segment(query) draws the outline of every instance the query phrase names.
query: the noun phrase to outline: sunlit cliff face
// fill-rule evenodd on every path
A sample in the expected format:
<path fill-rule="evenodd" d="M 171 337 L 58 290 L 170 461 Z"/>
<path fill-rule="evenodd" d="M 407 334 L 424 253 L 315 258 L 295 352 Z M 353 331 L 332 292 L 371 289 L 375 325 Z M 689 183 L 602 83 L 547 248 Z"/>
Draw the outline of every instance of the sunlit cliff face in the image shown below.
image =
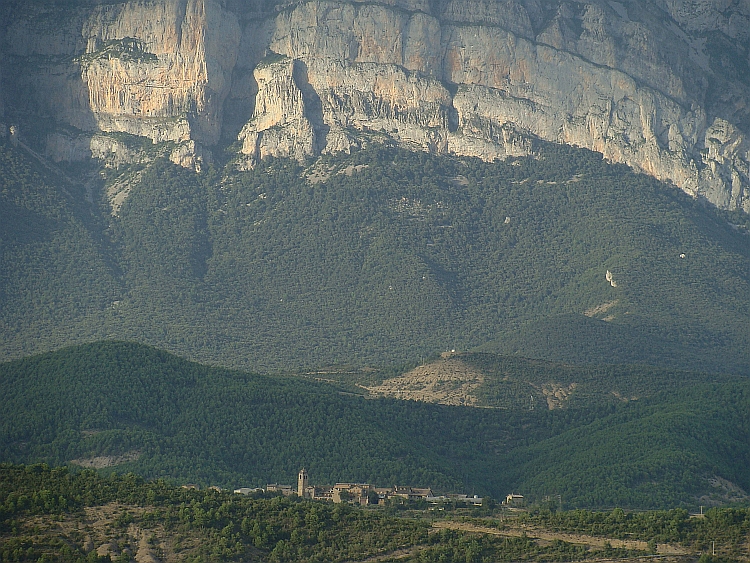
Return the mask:
<path fill-rule="evenodd" d="M 327 1 L 291 2 L 284 5 L 210 0 L 164 0 L 54 9 L 20 3 L 9 8 L 3 43 L 6 122 L 36 112 L 88 136 L 121 131 L 161 142 L 193 143 L 182 150 L 186 164 L 195 163 L 188 154 L 214 146 L 222 138 L 241 141 L 241 167 L 270 155 L 300 158 L 344 150 L 386 137 L 419 150 L 481 157 L 488 160 L 530 152 L 532 137 L 589 148 L 616 162 L 625 163 L 725 208 L 750 209 L 750 151 L 745 124 L 750 123 L 747 43 L 750 27 L 750 5 L 721 2 L 615 2 L 592 0 L 582 3 L 530 0 L 399 1 L 368 3 Z M 91 143 L 79 143 L 81 150 L 58 154 L 62 145 L 52 131 L 47 149 L 55 158 L 92 158 Z"/>

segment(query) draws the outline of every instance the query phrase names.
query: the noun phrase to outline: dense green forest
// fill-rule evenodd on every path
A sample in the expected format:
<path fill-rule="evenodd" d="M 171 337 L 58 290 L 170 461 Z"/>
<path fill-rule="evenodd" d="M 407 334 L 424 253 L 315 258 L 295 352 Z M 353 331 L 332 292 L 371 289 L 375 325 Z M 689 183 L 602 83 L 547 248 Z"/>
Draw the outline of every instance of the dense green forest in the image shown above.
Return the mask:
<path fill-rule="evenodd" d="M 272 159 L 245 173 L 234 170 L 230 151 L 199 175 L 162 160 L 118 169 L 68 169 L 68 180 L 21 150 L 0 142 L 0 357 L 8 359 L 69 344 L 107 338 L 140 341 L 209 363 L 265 371 L 345 363 L 383 365 L 411 361 L 448 349 L 488 351 L 581 363 L 637 363 L 716 372 L 748 373 L 750 369 L 750 241 L 744 216 L 724 214 L 652 179 L 603 162 L 600 156 L 584 150 L 540 144 L 538 156 L 493 163 L 424 154 L 379 145 L 348 155 L 325 156 L 308 164 Z M 114 216 L 105 192 L 116 184 L 130 193 Z"/>
<path fill-rule="evenodd" d="M 381 486 L 404 485 L 433 487 L 434 491 L 475 493 L 500 499 L 513 490 L 537 499 L 560 494 L 565 507 L 599 507 L 662 508 L 739 501 L 750 488 L 750 381 L 741 377 L 708 376 L 685 387 L 655 382 L 652 395 L 630 402 L 581 401 L 559 410 L 450 407 L 419 402 L 365 398 L 347 392 L 346 388 L 302 378 L 263 376 L 194 364 L 156 349 L 134 344 L 105 341 L 0 364 L 0 385 L 5 396 L 0 408 L 0 460 L 15 463 L 86 464 L 97 457 L 110 456 L 107 471 L 132 471 L 147 477 L 228 487 L 261 486 L 271 482 L 293 483 L 299 467 L 307 467 L 313 483 L 366 482 Z M 654 379 L 669 372 L 653 371 Z"/>
<path fill-rule="evenodd" d="M 90 470 L 76 473 L 43 465 L 17 466 L 0 464 L 0 561 L 54 561 L 69 563 L 146 560 L 197 561 L 340 562 L 382 556 L 381 560 L 427 563 L 522 561 L 567 561 L 631 559 L 658 552 L 661 542 L 679 548 L 682 556 L 674 561 L 695 561 L 702 552 L 701 562 L 748 560 L 747 539 L 750 528 L 750 512 L 746 509 L 711 509 L 701 518 L 690 517 L 685 510 L 631 513 L 618 509 L 607 512 L 533 510 L 515 515 L 503 510 L 473 510 L 469 523 L 480 525 L 479 532 L 435 526 L 435 518 L 456 518 L 453 513 L 411 511 L 407 516 L 397 516 L 387 506 L 364 509 L 290 497 L 245 496 L 214 490 L 201 491 L 170 486 L 164 480 L 146 481 L 132 474 L 103 477 Z M 612 547 L 610 541 L 598 548 L 559 539 L 541 542 L 536 535 L 539 530 L 641 541 L 642 548 Z"/>

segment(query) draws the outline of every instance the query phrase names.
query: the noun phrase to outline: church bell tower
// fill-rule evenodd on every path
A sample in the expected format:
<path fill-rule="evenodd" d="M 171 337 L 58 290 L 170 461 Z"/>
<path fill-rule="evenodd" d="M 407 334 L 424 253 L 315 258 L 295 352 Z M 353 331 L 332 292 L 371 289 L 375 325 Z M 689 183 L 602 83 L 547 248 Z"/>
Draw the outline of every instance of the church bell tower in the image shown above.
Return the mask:
<path fill-rule="evenodd" d="M 308 475 L 306 469 L 302 468 L 299 472 L 298 476 L 297 493 L 301 498 L 305 498 L 305 492 L 308 486 Z"/>

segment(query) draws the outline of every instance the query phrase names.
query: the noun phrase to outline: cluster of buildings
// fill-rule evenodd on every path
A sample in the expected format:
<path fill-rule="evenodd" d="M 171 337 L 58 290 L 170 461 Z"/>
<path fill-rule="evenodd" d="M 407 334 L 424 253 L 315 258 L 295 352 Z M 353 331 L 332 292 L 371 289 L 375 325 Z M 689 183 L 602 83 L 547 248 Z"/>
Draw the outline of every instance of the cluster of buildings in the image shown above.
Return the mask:
<path fill-rule="evenodd" d="M 299 471 L 296 489 L 289 485 L 269 484 L 263 489 L 254 489 L 246 488 L 236 489 L 234 493 L 247 494 L 261 490 L 268 492 L 281 492 L 284 496 L 295 494 L 303 498 L 330 501 L 336 503 L 346 502 L 359 505 L 379 504 L 391 498 L 399 498 L 407 500 L 423 500 L 432 504 L 438 504 L 443 502 L 458 501 L 477 506 L 482 504 L 483 499 L 475 495 L 471 497 L 464 494 L 450 494 L 443 496 L 435 496 L 430 488 L 423 488 L 404 486 L 396 486 L 383 488 L 364 483 L 339 483 L 322 486 L 309 484 L 308 472 L 304 468 Z"/>

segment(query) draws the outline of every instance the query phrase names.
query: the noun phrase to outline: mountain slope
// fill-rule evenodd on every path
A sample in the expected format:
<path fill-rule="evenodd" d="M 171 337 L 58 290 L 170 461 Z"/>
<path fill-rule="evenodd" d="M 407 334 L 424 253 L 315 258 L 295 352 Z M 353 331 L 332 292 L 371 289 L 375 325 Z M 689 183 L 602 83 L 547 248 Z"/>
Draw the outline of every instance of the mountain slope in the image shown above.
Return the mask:
<path fill-rule="evenodd" d="M 635 505 L 668 506 L 679 490 L 704 491 L 699 496 L 701 502 L 744 500 L 745 494 L 734 487 L 748 490 L 748 451 L 746 445 L 750 436 L 747 425 L 738 421 L 747 419 L 743 384 L 726 386 L 705 384 L 678 392 L 676 397 L 664 402 L 659 395 L 634 408 L 595 422 L 583 429 L 577 428 L 536 444 L 514 451 L 516 462 L 510 471 L 511 480 L 520 479 L 526 487 L 574 498 L 577 505 L 603 506 L 620 504 Z"/>
<path fill-rule="evenodd" d="M 397 363 L 448 349 L 485 349 L 578 362 L 648 363 L 697 370 L 747 373 L 750 313 L 750 237 L 718 213 L 651 179 L 605 163 L 591 152 L 540 144 L 538 157 L 493 164 L 447 158 L 384 147 L 324 158 L 305 168 L 290 160 L 273 161 L 243 173 L 231 166 L 197 175 L 162 160 L 128 170 L 108 171 L 109 187 L 129 180 L 129 194 L 114 216 L 80 200 L 56 199 L 55 212 L 77 220 L 78 233 L 65 226 L 71 219 L 53 217 L 49 234 L 33 244 L 70 269 L 66 275 L 19 251 L 32 248 L 32 235 L 18 229 L 3 247 L 3 316 L 6 328 L 0 351 L 5 358 L 107 335 L 157 345 L 190 357 L 226 365 L 273 369 L 341 363 Z M 6 167 L 4 201 L 25 200 L 28 217 L 46 218 L 42 194 L 65 186 L 13 180 L 34 173 L 36 162 L 6 143 L 1 149 L 19 168 Z M 5 226 L 27 221 L 16 204 L 0 208 Z M 50 315 L 55 315 L 57 332 L 45 327 Z M 48 300 L 47 295 L 71 295 L 71 299 Z M 69 310 L 71 301 L 82 303 L 78 312 Z"/>
<path fill-rule="evenodd" d="M 666 390 L 635 402 L 608 404 L 584 399 L 563 409 L 498 409 L 453 407 L 409 401 L 362 399 L 333 386 L 292 378 L 272 378 L 193 364 L 154 349 L 132 344 L 105 342 L 67 349 L 0 365 L 0 380 L 5 396 L 0 412 L 0 460 L 15 462 L 46 461 L 137 472 L 146 476 L 235 487 L 292 481 L 301 466 L 306 466 L 314 483 L 345 481 L 429 486 L 439 491 L 474 492 L 499 498 L 514 490 L 536 500 L 551 494 L 563 494 L 567 506 L 618 506 L 638 508 L 663 508 L 676 505 L 694 506 L 743 499 L 750 488 L 749 391 L 747 378 L 709 376 L 682 389 L 664 384 L 658 371 L 651 377 Z"/>
<path fill-rule="evenodd" d="M 0 273 L 0 333 L 4 348 L 10 344 L 16 355 L 55 347 L 65 340 L 108 336 L 104 324 L 107 309 L 117 292 L 117 269 L 105 236 L 106 220 L 86 202 L 86 195 L 82 188 L 62 179 L 60 172 L 47 169 L 23 149 L 17 150 L 9 144 L 0 143 Z"/>

